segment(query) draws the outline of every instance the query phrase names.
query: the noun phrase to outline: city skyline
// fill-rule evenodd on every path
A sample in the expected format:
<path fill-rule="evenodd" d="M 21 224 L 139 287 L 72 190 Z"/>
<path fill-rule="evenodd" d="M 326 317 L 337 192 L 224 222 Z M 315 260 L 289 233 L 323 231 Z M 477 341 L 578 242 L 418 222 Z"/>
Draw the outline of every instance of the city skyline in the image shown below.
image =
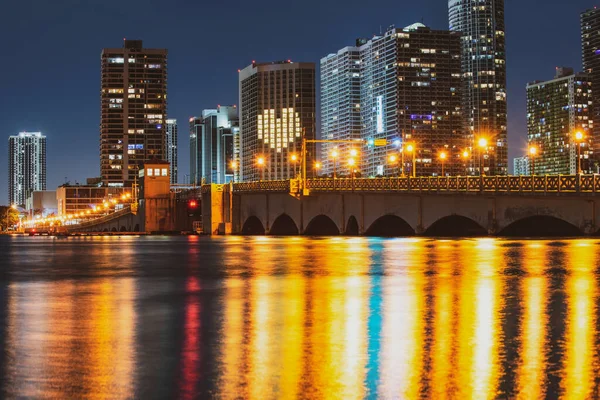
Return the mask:
<path fill-rule="evenodd" d="M 317 62 L 325 54 L 329 54 L 357 37 L 379 32 L 381 26 L 392 24 L 403 26 L 420 19 L 426 9 L 434 11 L 423 21 L 434 29 L 447 29 L 447 3 L 430 1 L 417 5 L 406 3 L 406 13 L 400 18 L 389 18 L 378 12 L 369 10 L 356 17 L 358 24 L 344 23 L 344 15 L 338 15 L 330 22 L 318 15 L 313 31 L 306 31 L 308 36 L 297 38 L 292 35 L 271 35 L 257 24 L 241 24 L 237 29 L 242 31 L 252 29 L 260 37 L 267 40 L 270 46 L 245 44 L 237 52 L 228 49 L 220 64 L 209 65 L 199 73 L 190 72 L 189 54 L 183 51 L 185 46 L 178 42 L 182 33 L 168 34 L 158 29 L 156 33 L 142 27 L 142 17 L 124 30 L 123 34 L 134 39 L 142 39 L 157 48 L 166 47 L 173 56 L 171 62 L 169 91 L 176 94 L 169 99 L 169 117 L 184 120 L 194 114 L 188 110 L 209 107 L 214 103 L 237 104 L 237 87 L 236 71 L 248 64 L 250 58 L 265 61 L 290 58 L 300 61 Z M 35 74 L 33 79 L 28 78 L 42 94 L 34 98 L 16 95 L 30 84 L 17 72 L 7 86 L 4 109 L 9 109 L 8 118 L 2 121 L 0 130 L 4 135 L 23 130 L 43 130 L 49 141 L 48 187 L 55 187 L 67 180 L 82 181 L 89 176 L 100 176 L 97 165 L 98 111 L 97 89 L 99 76 L 98 65 L 98 51 L 115 42 L 115 35 L 84 33 L 85 50 L 73 63 L 80 71 L 74 72 L 75 68 L 64 68 L 64 53 L 75 54 L 71 49 L 75 44 L 67 39 L 67 46 L 51 56 L 44 54 L 38 67 L 15 62 L 24 72 L 42 71 L 42 64 L 46 60 L 46 68 L 62 68 L 63 72 L 49 81 L 43 73 Z M 568 12 L 555 1 L 544 6 L 551 13 L 542 29 L 523 29 L 517 22 L 535 4 L 528 2 L 506 9 L 508 68 L 509 124 L 509 158 L 522 155 L 526 147 L 525 100 L 524 83 L 542 77 L 548 66 L 573 65 L 577 71 L 581 68 L 579 18 L 580 13 L 593 6 L 593 2 L 579 1 L 568 6 Z M 88 7 L 78 5 L 71 11 L 81 16 L 112 15 L 126 20 L 126 9 L 121 15 L 93 1 Z M 227 78 L 213 80 L 223 82 L 210 90 L 201 98 L 196 98 L 192 85 L 182 92 L 183 83 L 193 78 L 201 85 L 208 83 L 215 72 Z M 63 19 L 60 8 L 47 9 L 43 4 L 27 18 L 39 18 L 46 13 L 51 20 Z M 61 87 L 61 102 L 69 106 L 72 114 L 58 113 L 50 96 L 59 96 L 54 92 Z M 55 28 L 39 42 L 68 38 L 67 31 Z M 518 46 L 519 39 L 525 35 L 541 49 L 539 56 L 529 47 Z M 556 37 L 550 26 L 561 18 L 561 33 Z M 325 40 L 320 39 L 331 25 L 340 27 Z M 187 166 L 186 149 L 180 149 L 180 166 Z M 0 191 L 6 190 L 7 186 L 4 175 L 0 179 Z M 17 15 L 23 11 L 16 5 L 8 9 Z M 194 34 L 189 32 L 181 41 L 193 40 Z M 91 18 L 90 24 L 100 23 L 100 19 Z M 15 49 L 15 54 L 19 56 L 21 50 Z M 188 171 L 181 170 L 180 178 Z M 403 5 L 395 5 L 399 11 Z M 538 21 L 529 20 L 532 25 Z M 524 69 L 530 72 L 518 73 Z M 1 29 L 10 29 L 10 25 Z"/>

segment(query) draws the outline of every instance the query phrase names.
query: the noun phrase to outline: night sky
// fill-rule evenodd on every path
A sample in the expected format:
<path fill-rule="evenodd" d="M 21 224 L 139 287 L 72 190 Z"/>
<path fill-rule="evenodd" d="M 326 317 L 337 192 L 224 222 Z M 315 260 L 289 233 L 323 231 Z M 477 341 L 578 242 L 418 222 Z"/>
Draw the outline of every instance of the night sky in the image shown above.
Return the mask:
<path fill-rule="evenodd" d="M 100 54 L 103 47 L 121 47 L 123 38 L 142 39 L 145 47 L 167 48 L 169 52 L 169 117 L 179 120 L 179 179 L 181 183 L 189 170 L 187 119 L 219 104 L 236 104 L 238 95 L 237 70 L 250 64 L 252 60 L 265 61 L 288 59 L 318 63 L 321 57 L 353 43 L 356 37 L 368 37 L 391 25 L 403 27 L 420 20 L 434 29 L 448 29 L 447 2 L 443 0 L 379 0 L 375 2 L 352 0 L 260 1 L 136 0 L 108 1 L 102 0 L 4 0 L 1 9 L 0 40 L 2 52 L 0 70 L 0 204 L 7 202 L 7 136 L 23 131 L 42 131 L 47 137 L 48 165 L 48 189 L 53 190 L 65 181 L 85 183 L 85 177 L 99 176 Z M 555 66 L 570 66 L 581 70 L 579 13 L 596 5 L 592 0 L 506 0 L 506 24 L 509 125 L 509 163 L 512 168 L 512 158 L 523 154 L 526 142 L 525 84 L 531 80 L 552 78 Z"/>

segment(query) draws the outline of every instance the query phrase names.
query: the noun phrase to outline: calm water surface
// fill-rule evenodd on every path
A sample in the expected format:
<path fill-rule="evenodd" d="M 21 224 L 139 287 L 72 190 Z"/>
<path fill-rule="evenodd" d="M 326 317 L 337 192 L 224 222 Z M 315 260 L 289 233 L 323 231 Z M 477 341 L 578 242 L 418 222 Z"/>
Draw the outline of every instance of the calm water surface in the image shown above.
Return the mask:
<path fill-rule="evenodd" d="M 0 237 L 0 386 L 4 397 L 69 398 L 237 398 L 260 399 L 285 398 L 483 399 L 494 398 L 598 398 L 600 381 L 600 312 L 598 308 L 600 240 L 515 241 L 495 239 L 449 240 L 428 239 L 183 237 L 25 238 Z"/>

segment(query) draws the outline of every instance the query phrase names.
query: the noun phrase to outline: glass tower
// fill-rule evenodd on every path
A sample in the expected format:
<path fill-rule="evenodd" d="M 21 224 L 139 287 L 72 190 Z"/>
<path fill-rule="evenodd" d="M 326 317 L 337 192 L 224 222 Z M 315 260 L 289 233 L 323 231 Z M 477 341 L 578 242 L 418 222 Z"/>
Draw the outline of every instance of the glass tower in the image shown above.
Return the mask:
<path fill-rule="evenodd" d="M 582 57 L 584 70 L 588 75 L 594 89 L 592 96 L 593 101 L 591 119 L 597 122 L 591 132 L 592 138 L 592 143 L 594 147 L 599 147 L 600 139 L 600 42 L 600 10 L 595 8 L 582 12 L 581 17 Z M 597 165 L 600 155 L 600 151 L 596 151 L 594 156 Z"/>
<path fill-rule="evenodd" d="M 301 163 L 302 139 L 315 139 L 315 63 L 298 63 L 289 60 L 266 63 L 253 63 L 239 72 L 240 120 L 240 180 L 245 181 L 290 179 L 300 173 Z M 312 174 L 315 157 L 315 144 L 310 142 L 307 146 L 306 163 L 308 177 Z"/>
<path fill-rule="evenodd" d="M 177 143 L 178 139 L 177 136 L 178 132 L 176 119 L 166 119 L 166 139 L 167 159 L 170 165 L 170 174 L 171 184 L 176 184 L 178 181 L 178 170 Z"/>
<path fill-rule="evenodd" d="M 42 191 L 46 190 L 46 137 L 39 132 L 20 132 L 18 135 L 9 137 L 8 171 L 9 175 L 9 204 L 13 204 L 25 206 L 27 200 L 33 191 Z"/>
<path fill-rule="evenodd" d="M 470 139 L 471 148 L 475 146 L 480 137 L 487 138 L 488 145 L 485 151 L 484 169 L 488 175 L 507 175 L 508 156 L 507 149 L 507 117 L 506 84 L 505 30 L 504 19 L 504 0 L 449 0 L 449 25 L 451 31 L 461 32 L 462 82 L 463 114 L 464 128 Z M 475 173 L 478 169 L 477 157 L 473 157 L 471 172 Z M 473 149 L 470 154 L 477 155 L 481 149 Z"/>

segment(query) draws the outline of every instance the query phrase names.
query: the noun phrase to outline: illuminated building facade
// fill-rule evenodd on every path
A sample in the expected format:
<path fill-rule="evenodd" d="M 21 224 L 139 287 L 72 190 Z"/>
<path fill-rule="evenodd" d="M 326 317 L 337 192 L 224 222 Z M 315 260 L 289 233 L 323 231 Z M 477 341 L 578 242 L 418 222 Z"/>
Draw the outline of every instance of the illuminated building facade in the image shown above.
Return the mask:
<path fill-rule="evenodd" d="M 13 204 L 24 206 L 34 191 L 42 191 L 46 190 L 46 137 L 40 132 L 21 132 L 17 135 L 9 137 L 8 158 L 8 162 L 9 204 Z"/>
<path fill-rule="evenodd" d="M 302 138 L 315 139 L 315 63 L 296 63 L 288 60 L 268 63 L 253 63 L 239 72 L 240 134 L 240 180 L 244 181 L 288 179 L 300 173 L 301 163 Z M 315 157 L 315 144 L 310 142 L 307 146 L 306 162 L 308 176 L 312 174 Z"/>
<path fill-rule="evenodd" d="M 177 123 L 177 119 L 166 119 L 166 134 L 165 141 L 166 139 L 167 160 L 170 165 L 170 177 L 172 185 L 178 183 L 178 159 L 177 155 L 178 147 L 177 143 L 178 139 L 177 135 L 178 135 Z"/>
<path fill-rule="evenodd" d="M 321 110 L 321 139 L 330 140 L 361 140 L 361 106 L 360 51 L 358 47 L 345 47 L 336 53 L 328 55 L 320 60 Z M 348 176 L 350 172 L 347 161 L 351 156 L 350 152 L 354 147 L 362 151 L 362 144 L 358 142 L 356 144 L 348 143 L 321 143 L 321 170 L 317 172 L 321 175 L 332 176 L 335 170 L 337 176 Z M 357 164 L 360 165 L 360 159 L 357 159 Z"/>
<path fill-rule="evenodd" d="M 220 184 L 227 183 L 233 180 L 238 161 L 236 156 L 237 152 L 236 144 L 239 140 L 239 123 L 237 106 L 220 106 L 216 109 L 207 109 L 202 112 L 202 117 L 190 117 L 190 167 L 191 183 L 198 185 L 203 184 L 216 183 Z"/>
<path fill-rule="evenodd" d="M 526 175 L 530 175 L 529 158 L 528 156 L 523 156 L 525 157 L 515 157 L 513 160 L 513 175 L 517 176 Z"/>
<path fill-rule="evenodd" d="M 592 139 L 593 123 L 591 119 L 592 111 L 592 84 L 587 74 L 583 73 L 573 74 L 573 70 L 569 68 L 557 68 L 557 73 L 554 79 L 542 82 L 538 81 L 531 83 L 527 86 L 527 118 L 529 147 L 537 147 L 537 153 L 533 161 L 536 175 L 567 174 L 575 174 L 577 169 L 577 146 L 575 134 L 578 130 L 583 133 L 580 153 L 582 160 L 582 171 L 593 173 L 590 161 L 593 157 L 591 145 Z"/>
<path fill-rule="evenodd" d="M 152 160 L 162 160 L 167 158 L 166 144 L 167 94 L 167 49 L 144 49 L 141 40 L 125 40 L 123 48 L 107 48 L 102 50 L 101 61 L 102 74 L 101 85 L 101 134 L 100 153 L 102 181 L 104 185 L 114 187 L 131 186 L 140 164 Z"/>
<path fill-rule="evenodd" d="M 485 172 L 489 175 L 504 175 L 508 174 L 506 78 L 505 34 L 504 11 L 504 0 L 449 0 L 449 30 L 462 33 L 461 47 L 462 59 L 462 102 L 464 130 L 470 138 L 470 144 L 473 148 L 480 137 L 486 137 L 489 146 L 485 156 Z M 470 172 L 475 174 L 478 169 L 477 160 L 474 156 Z M 475 149 L 471 154 L 478 154 Z"/>
<path fill-rule="evenodd" d="M 592 105 L 592 114 L 590 114 L 590 119 L 600 122 L 600 26 L 600 9 L 593 8 L 585 11 L 581 14 L 581 25 L 582 55 L 584 72 L 588 74 L 590 80 L 593 88 L 597 88 L 592 93 L 593 104 Z M 592 131 L 592 142 L 594 147 L 598 147 L 594 143 L 600 143 L 600 124 L 596 123 Z M 595 151 L 594 158 L 597 165 L 600 160 L 600 151 Z"/>
<path fill-rule="evenodd" d="M 401 149 L 411 143 L 416 149 L 416 175 L 441 175 L 443 161 L 446 174 L 458 174 L 464 172 L 464 161 L 460 158 L 467 144 L 462 128 L 460 86 L 460 35 L 449 31 L 433 30 L 418 22 L 403 29 L 390 28 L 381 36 L 376 36 L 368 40 L 359 40 L 356 47 L 346 48 L 321 60 L 321 80 L 323 87 L 321 102 L 323 137 L 329 139 L 355 138 L 356 120 L 360 121 L 360 137 L 363 142 L 360 152 L 361 163 L 360 170 L 363 176 L 399 175 L 402 156 Z M 404 151 L 404 172 L 410 174 L 412 166 L 412 155 Z M 325 148 L 322 162 L 330 170 L 332 161 L 330 148 Z M 347 155 L 340 154 L 340 165 L 344 165 Z M 442 152 L 447 157 L 443 160 L 439 157 Z M 395 162 L 390 161 L 390 156 L 395 156 Z"/>

